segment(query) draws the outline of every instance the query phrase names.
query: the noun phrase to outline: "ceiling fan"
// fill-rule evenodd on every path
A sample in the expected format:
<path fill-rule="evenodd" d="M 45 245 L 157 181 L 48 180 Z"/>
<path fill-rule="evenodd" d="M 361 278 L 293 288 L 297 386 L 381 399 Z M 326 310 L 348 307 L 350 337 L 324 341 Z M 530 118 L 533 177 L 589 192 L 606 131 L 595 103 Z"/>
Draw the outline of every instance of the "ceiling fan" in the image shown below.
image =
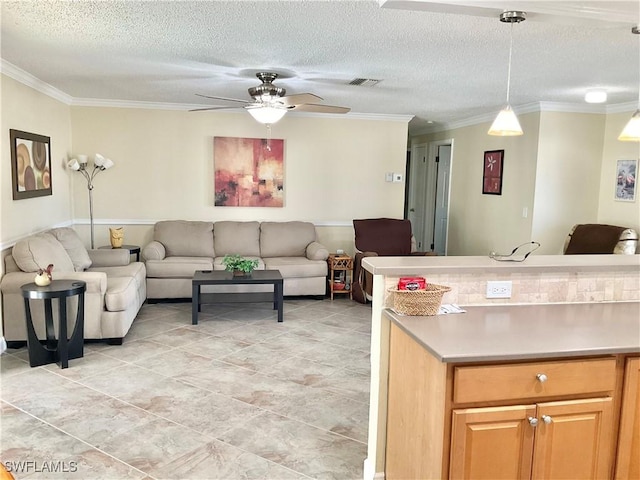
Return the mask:
<path fill-rule="evenodd" d="M 273 81 L 278 77 L 278 73 L 262 72 L 257 72 L 256 77 L 261 80 L 263 84 L 247 89 L 253 101 L 248 101 L 230 98 L 195 94 L 201 97 L 245 104 L 241 107 L 213 107 L 194 109 L 189 111 L 200 111 L 245 108 L 252 116 L 257 121 L 264 124 L 272 124 L 280 120 L 287 112 L 292 110 L 309 112 L 343 114 L 349 112 L 351 108 L 317 104 L 324 99 L 316 95 L 309 93 L 296 94 L 287 96 L 284 88 L 273 85 Z"/>

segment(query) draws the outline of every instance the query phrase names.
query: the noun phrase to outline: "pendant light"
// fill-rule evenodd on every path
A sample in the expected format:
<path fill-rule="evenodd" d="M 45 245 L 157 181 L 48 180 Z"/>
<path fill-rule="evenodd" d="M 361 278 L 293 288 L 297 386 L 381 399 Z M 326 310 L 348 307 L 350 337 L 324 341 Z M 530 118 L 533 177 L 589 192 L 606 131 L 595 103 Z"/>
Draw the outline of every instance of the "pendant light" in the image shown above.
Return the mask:
<path fill-rule="evenodd" d="M 639 84 L 638 101 L 638 109 L 634 113 L 631 118 L 626 125 L 617 140 L 624 141 L 631 141 L 640 142 L 640 86 Z M 632 33 L 637 35 L 640 34 L 640 25 L 632 28 Z M 639 50 L 640 53 L 640 47 Z"/>
<path fill-rule="evenodd" d="M 510 95 L 510 85 L 513 39 L 513 24 L 523 22 L 526 18 L 526 13 L 521 11 L 505 11 L 500 16 L 500 21 L 504 23 L 509 23 L 511 24 L 507 85 L 506 106 L 501 110 L 489 129 L 488 134 L 496 136 L 513 136 L 522 135 L 523 132 L 519 122 L 509 103 Z"/>

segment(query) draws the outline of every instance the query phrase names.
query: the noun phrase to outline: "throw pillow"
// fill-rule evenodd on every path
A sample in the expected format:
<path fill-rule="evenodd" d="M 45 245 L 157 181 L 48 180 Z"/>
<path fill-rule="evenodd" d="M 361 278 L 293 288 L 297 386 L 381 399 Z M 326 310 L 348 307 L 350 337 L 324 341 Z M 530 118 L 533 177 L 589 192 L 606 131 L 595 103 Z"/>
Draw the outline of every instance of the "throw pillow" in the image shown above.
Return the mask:
<path fill-rule="evenodd" d="M 76 231 L 69 227 L 62 227 L 49 230 L 52 234 L 62 245 L 72 261 L 76 271 L 83 271 L 90 267 L 92 262 L 86 249 Z"/>

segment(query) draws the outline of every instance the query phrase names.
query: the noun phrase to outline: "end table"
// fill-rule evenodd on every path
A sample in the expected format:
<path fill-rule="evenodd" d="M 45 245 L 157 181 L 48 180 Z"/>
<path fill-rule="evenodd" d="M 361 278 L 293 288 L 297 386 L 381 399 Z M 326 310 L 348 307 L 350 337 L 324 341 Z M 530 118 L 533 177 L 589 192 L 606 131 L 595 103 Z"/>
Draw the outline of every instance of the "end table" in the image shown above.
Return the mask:
<path fill-rule="evenodd" d="M 329 268 L 329 287 L 331 299 L 332 301 L 335 294 L 349 294 L 349 298 L 352 299 L 353 285 L 353 258 L 345 254 L 330 254 L 328 260 L 327 260 Z M 339 290 L 335 288 L 334 279 L 335 281 L 335 272 L 344 272 L 343 282 L 344 288 Z"/>
<path fill-rule="evenodd" d="M 136 256 L 136 261 L 139 262 L 140 260 L 140 253 L 141 249 L 140 246 L 134 245 L 129 245 L 125 244 L 120 247 L 112 247 L 111 245 L 101 246 L 97 248 L 102 249 L 125 249 L 129 250 L 130 254 L 135 254 Z"/>
<path fill-rule="evenodd" d="M 34 283 L 30 283 L 22 286 L 21 290 L 25 305 L 28 350 L 30 366 L 33 367 L 55 362 L 62 368 L 67 368 L 69 359 L 83 358 L 84 330 L 84 294 L 86 290 L 86 285 L 85 281 L 67 280 L 53 280 L 49 286 L 39 286 Z M 30 303 L 32 299 L 44 300 L 44 305 L 46 336 L 46 342 L 42 345 L 36 334 L 31 313 Z M 67 298 L 78 295 L 77 312 L 75 326 L 71 337 L 67 339 Z M 58 299 L 58 339 L 56 340 L 53 318 L 52 299 Z"/>

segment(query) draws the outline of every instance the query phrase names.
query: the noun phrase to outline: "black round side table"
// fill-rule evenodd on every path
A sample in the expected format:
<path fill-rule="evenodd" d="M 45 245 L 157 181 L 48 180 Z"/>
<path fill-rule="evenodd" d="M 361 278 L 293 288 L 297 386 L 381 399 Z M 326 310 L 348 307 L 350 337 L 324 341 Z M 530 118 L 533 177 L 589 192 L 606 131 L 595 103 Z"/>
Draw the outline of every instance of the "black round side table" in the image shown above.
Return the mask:
<path fill-rule="evenodd" d="M 68 360 L 83 357 L 84 332 L 84 294 L 86 290 L 86 282 L 73 280 L 53 280 L 49 286 L 39 286 L 34 283 L 24 284 L 21 289 L 25 305 L 28 351 L 30 365 L 33 367 L 55 362 L 62 368 L 68 368 Z M 44 300 L 44 305 L 46 336 L 46 342 L 42 345 L 36 334 L 31 313 L 30 304 L 31 299 Z M 78 295 L 78 300 L 76 320 L 73 332 L 69 339 L 67 333 L 67 298 Z M 52 299 L 58 299 L 58 336 L 57 341 L 53 320 Z"/>

